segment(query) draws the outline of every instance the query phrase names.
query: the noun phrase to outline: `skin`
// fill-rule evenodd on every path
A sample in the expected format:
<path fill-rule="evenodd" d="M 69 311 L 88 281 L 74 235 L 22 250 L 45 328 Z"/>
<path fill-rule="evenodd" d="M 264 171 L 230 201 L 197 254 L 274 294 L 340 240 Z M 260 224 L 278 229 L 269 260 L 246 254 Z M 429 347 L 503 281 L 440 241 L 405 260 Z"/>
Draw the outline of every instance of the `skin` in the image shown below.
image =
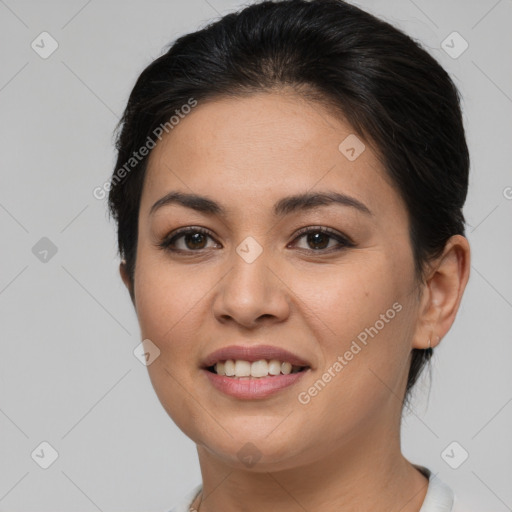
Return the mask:
<path fill-rule="evenodd" d="M 201 512 L 278 510 L 375 511 L 418 512 L 427 492 L 427 479 L 404 458 L 400 449 L 400 422 L 411 349 L 435 347 L 453 324 L 469 274 L 469 243 L 459 234 L 448 241 L 444 253 L 432 263 L 425 285 L 416 281 L 406 207 L 369 144 L 356 161 L 349 161 L 337 148 L 354 129 L 318 105 L 283 90 L 201 103 L 166 136 L 151 153 L 141 199 L 135 282 L 131 283 L 122 262 L 120 273 L 132 295 L 143 339 L 150 339 L 162 352 L 147 369 L 161 404 L 182 431 L 196 443 L 203 480 Z M 309 361 L 311 368 L 298 384 L 261 400 L 241 400 L 223 394 L 213 388 L 200 369 L 201 361 L 212 351 L 233 344 L 270 344 L 288 349 Z M 297 400 L 299 392 L 308 390 L 366 328 L 372 326 L 397 302 L 403 307 L 306 406 Z M 286 195 L 331 190 L 357 198 L 371 210 L 371 216 L 351 207 L 332 204 L 276 217 L 272 213 L 273 204 Z M 225 217 L 202 213 L 174 203 L 149 214 L 152 205 L 170 191 L 201 194 L 221 204 L 228 211 Z M 200 226 L 213 232 L 197 245 L 182 236 L 175 244 L 187 253 L 176 254 L 157 246 L 175 230 L 185 226 Z M 333 251 L 339 244 L 335 238 L 321 238 L 317 245 L 328 244 L 328 249 L 316 249 L 315 241 L 296 234 L 300 227 L 327 226 L 352 240 L 355 246 Z M 264 250 L 254 262 L 248 264 L 235 250 L 248 235 L 254 238 Z M 243 463 L 236 453 L 249 441 L 262 456 L 251 468 Z"/>

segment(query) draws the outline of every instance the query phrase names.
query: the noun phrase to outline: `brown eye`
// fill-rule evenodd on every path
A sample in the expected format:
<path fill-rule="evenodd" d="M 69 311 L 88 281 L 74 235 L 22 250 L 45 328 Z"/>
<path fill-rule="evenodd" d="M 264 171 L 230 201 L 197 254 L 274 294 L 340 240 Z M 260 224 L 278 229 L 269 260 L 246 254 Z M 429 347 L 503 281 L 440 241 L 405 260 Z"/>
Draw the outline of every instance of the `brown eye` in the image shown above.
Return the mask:
<path fill-rule="evenodd" d="M 207 238 L 203 233 L 191 233 L 185 234 L 183 238 L 184 238 L 185 244 L 189 249 L 203 249 Z"/>
<path fill-rule="evenodd" d="M 188 227 L 179 230 L 168 237 L 165 240 L 158 244 L 163 249 L 173 252 L 189 253 L 196 252 L 209 248 L 208 243 L 208 239 L 213 240 L 213 238 L 208 231 L 203 228 Z"/>
<path fill-rule="evenodd" d="M 328 245 L 331 237 L 321 232 L 314 232 L 312 233 L 308 233 L 306 239 L 311 248 L 316 249 L 325 249 Z"/>
<path fill-rule="evenodd" d="M 299 249 L 326 253 L 345 249 L 349 247 L 354 247 L 355 244 L 346 237 L 335 231 L 329 228 L 318 226 L 320 227 L 310 227 L 300 230 L 294 242 Z M 296 242 L 302 239 L 306 241 L 302 246 Z"/>

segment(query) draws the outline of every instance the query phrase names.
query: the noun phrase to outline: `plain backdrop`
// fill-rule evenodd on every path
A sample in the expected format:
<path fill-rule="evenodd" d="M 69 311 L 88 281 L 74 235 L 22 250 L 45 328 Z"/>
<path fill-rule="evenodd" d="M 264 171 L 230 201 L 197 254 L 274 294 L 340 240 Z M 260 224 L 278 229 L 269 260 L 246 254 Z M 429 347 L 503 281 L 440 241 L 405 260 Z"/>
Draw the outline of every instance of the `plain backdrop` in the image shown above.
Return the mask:
<path fill-rule="evenodd" d="M 108 180 L 114 165 L 113 131 L 137 77 L 175 38 L 243 5 L 235 0 L 44 1 L 0 0 L 0 173 L 0 326 L 0 511 L 165 511 L 201 480 L 194 444 L 174 425 L 157 400 L 145 367 L 132 353 L 141 341 L 134 309 L 119 276 L 114 223 L 108 221 L 106 202 L 93 197 L 93 189 Z M 468 201 L 465 210 L 472 253 L 471 277 L 456 322 L 434 355 L 431 386 L 426 372 L 403 422 L 403 451 L 412 462 L 428 466 L 476 510 L 512 511 L 512 278 L 512 59 L 512 0 L 362 0 L 358 5 L 400 27 L 416 39 L 451 73 L 463 96 L 463 108 L 472 161 Z"/>

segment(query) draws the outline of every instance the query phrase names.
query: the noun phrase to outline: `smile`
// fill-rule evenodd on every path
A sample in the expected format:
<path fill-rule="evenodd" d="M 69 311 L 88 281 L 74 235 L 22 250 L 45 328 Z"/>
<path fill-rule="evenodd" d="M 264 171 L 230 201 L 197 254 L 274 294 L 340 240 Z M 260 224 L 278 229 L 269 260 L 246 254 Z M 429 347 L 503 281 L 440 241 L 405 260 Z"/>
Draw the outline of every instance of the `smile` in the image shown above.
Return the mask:
<path fill-rule="evenodd" d="M 243 378 L 245 377 L 260 378 L 271 376 L 285 375 L 297 373 L 307 368 L 304 366 L 295 366 L 286 361 L 282 362 L 276 359 L 268 361 L 264 359 L 252 362 L 244 360 L 230 360 L 216 362 L 214 366 L 209 367 L 208 370 L 220 375 L 235 378 Z"/>

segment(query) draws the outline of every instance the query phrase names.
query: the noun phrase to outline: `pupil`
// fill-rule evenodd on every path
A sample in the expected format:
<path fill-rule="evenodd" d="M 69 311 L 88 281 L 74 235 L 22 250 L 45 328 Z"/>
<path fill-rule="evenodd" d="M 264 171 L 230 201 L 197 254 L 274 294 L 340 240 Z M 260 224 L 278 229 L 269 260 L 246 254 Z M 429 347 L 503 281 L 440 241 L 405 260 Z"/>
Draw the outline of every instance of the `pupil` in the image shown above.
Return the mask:
<path fill-rule="evenodd" d="M 201 233 L 195 233 L 193 234 L 187 234 L 186 237 L 186 244 L 189 249 L 193 248 L 197 249 L 198 248 L 202 248 L 201 246 L 201 242 L 205 243 L 204 242 L 203 237 L 204 239 L 204 235 Z M 192 243 L 187 243 L 192 239 Z"/>
<path fill-rule="evenodd" d="M 310 244 L 316 246 L 313 248 L 321 249 L 325 248 L 328 244 L 328 238 L 329 238 L 325 233 L 321 233 L 317 232 L 318 233 L 309 234 L 308 237 L 308 243 L 312 243 Z M 324 243 L 322 243 L 322 236 L 323 238 Z M 318 245 L 319 243 L 320 247 Z"/>

